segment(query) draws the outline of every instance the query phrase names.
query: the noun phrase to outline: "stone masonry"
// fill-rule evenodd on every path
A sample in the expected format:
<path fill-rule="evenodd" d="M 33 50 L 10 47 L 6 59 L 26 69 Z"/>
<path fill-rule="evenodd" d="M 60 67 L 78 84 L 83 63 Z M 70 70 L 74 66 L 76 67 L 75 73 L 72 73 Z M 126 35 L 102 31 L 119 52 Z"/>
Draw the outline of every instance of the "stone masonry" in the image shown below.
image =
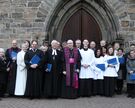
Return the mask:
<path fill-rule="evenodd" d="M 45 30 L 48 23 L 49 19 L 55 8 L 60 1 L 67 1 L 65 0 L 0 0 L 0 47 L 6 48 L 10 47 L 12 38 L 13 39 L 17 39 L 20 47 L 20 45 L 24 40 L 29 39 L 27 40 L 37 39 L 39 42 L 41 44 L 45 38 L 46 34 L 47 34 Z M 135 39 L 135 0 L 105 0 L 109 7 L 114 10 L 114 14 L 118 17 L 119 27 L 118 26 L 119 29 L 118 34 L 119 34 L 121 38 L 123 38 L 127 46 L 124 47 L 128 47 L 129 43 L 129 42 L 133 42 Z M 70 0 L 73 1 L 75 0 Z"/>

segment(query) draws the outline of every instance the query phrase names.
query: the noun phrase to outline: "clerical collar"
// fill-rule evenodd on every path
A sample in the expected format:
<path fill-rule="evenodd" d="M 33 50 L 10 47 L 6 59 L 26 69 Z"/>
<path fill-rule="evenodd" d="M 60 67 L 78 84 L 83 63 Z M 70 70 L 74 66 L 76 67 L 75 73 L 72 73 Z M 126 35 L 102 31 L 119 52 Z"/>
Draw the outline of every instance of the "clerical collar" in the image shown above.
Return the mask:
<path fill-rule="evenodd" d="M 15 47 L 12 47 L 13 50 L 17 50 L 17 47 L 13 48 Z"/>
<path fill-rule="evenodd" d="M 86 50 L 87 52 L 88 48 L 83 48 L 85 52 Z"/>
<path fill-rule="evenodd" d="M 56 49 L 52 49 L 52 55 L 57 55 Z"/>
<path fill-rule="evenodd" d="M 36 52 L 37 49 L 32 49 L 33 52 Z"/>

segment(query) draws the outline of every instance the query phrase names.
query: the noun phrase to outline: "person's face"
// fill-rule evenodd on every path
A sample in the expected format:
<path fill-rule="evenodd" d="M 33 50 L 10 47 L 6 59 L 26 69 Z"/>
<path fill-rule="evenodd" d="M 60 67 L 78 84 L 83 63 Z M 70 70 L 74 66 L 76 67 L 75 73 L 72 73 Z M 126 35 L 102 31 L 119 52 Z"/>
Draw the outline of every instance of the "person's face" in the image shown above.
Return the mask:
<path fill-rule="evenodd" d="M 102 50 L 103 53 L 106 53 L 107 51 L 107 49 L 103 47 Z"/>
<path fill-rule="evenodd" d="M 15 48 L 17 47 L 17 41 L 13 40 L 12 43 L 12 47 Z"/>
<path fill-rule="evenodd" d="M 48 51 L 47 50 L 46 47 L 43 47 L 41 50 L 44 52 Z"/>
<path fill-rule="evenodd" d="M 105 46 L 106 44 L 106 42 L 102 40 L 100 43 L 100 46 Z"/>
<path fill-rule="evenodd" d="M 55 49 L 57 48 L 57 42 L 52 42 L 51 45 L 52 48 Z"/>
<path fill-rule="evenodd" d="M 29 48 L 29 44 L 26 40 L 25 43 L 27 47 L 27 50 Z"/>
<path fill-rule="evenodd" d="M 32 48 L 35 49 L 36 49 L 38 45 L 37 42 L 34 41 L 32 44 Z"/>
<path fill-rule="evenodd" d="M 97 56 L 100 56 L 101 54 L 101 50 L 97 50 Z"/>
<path fill-rule="evenodd" d="M 90 48 L 95 48 L 96 46 L 95 42 L 91 42 L 90 44 Z"/>
<path fill-rule="evenodd" d="M 63 42 L 62 45 L 63 48 L 67 47 L 67 43 L 65 42 Z"/>
<path fill-rule="evenodd" d="M 123 51 L 122 50 L 118 50 L 118 55 L 123 55 Z"/>
<path fill-rule="evenodd" d="M 44 46 L 44 51 L 46 52 L 48 50 L 48 46 Z"/>
<path fill-rule="evenodd" d="M 113 48 L 109 48 L 108 52 L 109 52 L 110 55 L 113 54 Z"/>
<path fill-rule="evenodd" d="M 130 50 L 134 50 L 135 52 L 135 46 L 133 44 L 131 47 L 130 45 Z"/>
<path fill-rule="evenodd" d="M 131 50 L 130 55 L 133 59 L 135 56 L 135 52 L 133 51 L 132 52 Z"/>
<path fill-rule="evenodd" d="M 120 47 L 119 43 L 115 43 L 114 45 L 114 49 L 116 49 L 116 50 L 120 48 Z"/>
<path fill-rule="evenodd" d="M 81 41 L 76 41 L 76 47 L 79 48 L 81 47 Z"/>
<path fill-rule="evenodd" d="M 24 44 L 26 45 L 22 47 L 22 49 L 25 53 L 26 52 L 28 48 L 27 44 Z"/>
<path fill-rule="evenodd" d="M 73 48 L 73 43 L 74 42 L 70 41 L 68 43 L 67 41 L 67 45 L 69 48 Z"/>
<path fill-rule="evenodd" d="M 84 40 L 83 43 L 84 47 L 88 47 L 89 43 L 87 40 Z"/>
<path fill-rule="evenodd" d="M 57 42 L 57 49 L 61 48 L 60 44 L 61 43 Z"/>

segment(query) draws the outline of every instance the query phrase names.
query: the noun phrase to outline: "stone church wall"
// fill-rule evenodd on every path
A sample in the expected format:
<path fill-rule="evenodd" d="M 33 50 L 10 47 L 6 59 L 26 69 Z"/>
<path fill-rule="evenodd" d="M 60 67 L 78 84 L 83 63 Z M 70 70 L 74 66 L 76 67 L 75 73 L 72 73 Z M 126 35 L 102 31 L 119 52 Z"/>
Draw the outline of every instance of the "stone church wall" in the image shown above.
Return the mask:
<path fill-rule="evenodd" d="M 0 47 L 6 48 L 10 47 L 11 43 L 10 45 L 12 39 L 17 39 L 19 44 L 20 45 L 23 41 L 27 39 L 29 40 L 36 39 L 38 40 L 40 44 L 42 43 L 47 33 L 46 32 L 46 27 L 48 23 L 50 17 L 53 12 L 53 11 L 59 2 L 60 1 L 67 1 L 65 0 L 0 0 Z M 104 0 L 107 2 L 108 6 L 114 10 L 114 14 L 117 16 L 119 24 L 118 23 L 119 29 L 118 33 L 120 37 L 120 38 L 124 39 L 125 47 L 128 47 L 130 43 L 134 42 L 135 40 L 135 0 Z M 90 0 L 92 1 L 94 0 Z"/>

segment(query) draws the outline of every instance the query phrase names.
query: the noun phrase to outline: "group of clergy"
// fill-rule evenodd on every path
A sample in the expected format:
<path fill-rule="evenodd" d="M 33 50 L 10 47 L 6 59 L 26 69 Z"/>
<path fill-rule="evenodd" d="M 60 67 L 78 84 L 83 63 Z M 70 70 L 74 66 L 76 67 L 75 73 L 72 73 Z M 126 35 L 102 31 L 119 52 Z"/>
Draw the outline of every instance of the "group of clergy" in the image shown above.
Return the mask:
<path fill-rule="evenodd" d="M 17 47 L 17 41 L 15 40 L 12 41 L 12 47 L 6 50 L 6 54 L 2 48 L 0 50 L 0 96 L 3 96 L 6 91 L 10 96 L 23 96 L 28 97 L 31 99 L 44 97 L 42 98 L 56 98 L 60 97 L 63 98 L 74 99 L 78 97 L 89 97 L 94 95 L 98 95 L 110 97 L 114 95 L 116 89 L 118 93 L 122 93 L 124 71 L 126 70 L 125 59 L 123 55 L 123 49 L 116 47 L 120 45 L 116 43 L 115 47 L 111 46 L 106 47 L 104 39 L 100 42 L 101 46 L 99 47 L 95 47 L 95 43 L 93 40 L 90 44 L 90 49 L 89 46 L 89 42 L 86 38 L 82 43 L 82 48 L 80 48 L 81 42 L 80 40 L 75 40 L 76 46 L 75 48 L 73 40 L 69 40 L 63 43 L 63 47 L 60 47 L 60 43 L 54 39 L 51 43 L 51 47 L 47 49 L 45 44 L 40 50 L 38 47 L 38 43 L 35 39 L 32 42 L 26 41 L 22 44 L 21 49 Z"/>

